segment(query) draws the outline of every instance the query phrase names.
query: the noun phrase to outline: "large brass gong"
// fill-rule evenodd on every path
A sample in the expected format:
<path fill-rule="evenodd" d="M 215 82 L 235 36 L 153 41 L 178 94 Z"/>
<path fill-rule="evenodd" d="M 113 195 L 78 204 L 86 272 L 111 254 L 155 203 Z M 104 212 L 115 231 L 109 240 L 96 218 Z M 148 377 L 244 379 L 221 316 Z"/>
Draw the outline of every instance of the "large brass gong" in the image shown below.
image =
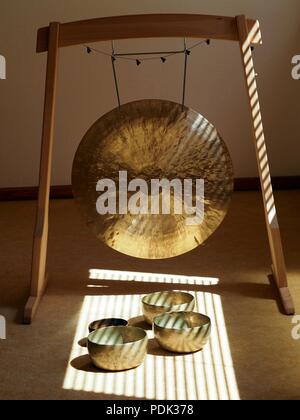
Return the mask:
<path fill-rule="evenodd" d="M 203 116 L 192 110 L 172 102 L 160 100 L 143 100 L 126 104 L 101 117 L 88 131 L 79 145 L 73 164 L 72 180 L 74 196 L 86 221 L 98 238 L 113 249 L 133 257 L 153 259 L 160 259 L 178 256 L 195 248 L 204 242 L 217 228 L 225 217 L 233 189 L 233 170 L 230 156 L 225 144 L 214 127 Z M 175 214 L 173 205 L 170 214 L 109 214 L 101 215 L 97 212 L 96 203 L 100 193 L 95 190 L 99 179 L 113 179 L 118 189 L 119 171 L 128 171 L 128 181 L 138 178 L 145 180 L 149 186 L 153 179 L 181 180 L 183 186 L 186 179 L 193 180 L 204 179 L 204 221 L 197 225 L 190 225 L 186 223 L 189 214 Z M 195 200 L 196 192 L 192 192 Z"/>

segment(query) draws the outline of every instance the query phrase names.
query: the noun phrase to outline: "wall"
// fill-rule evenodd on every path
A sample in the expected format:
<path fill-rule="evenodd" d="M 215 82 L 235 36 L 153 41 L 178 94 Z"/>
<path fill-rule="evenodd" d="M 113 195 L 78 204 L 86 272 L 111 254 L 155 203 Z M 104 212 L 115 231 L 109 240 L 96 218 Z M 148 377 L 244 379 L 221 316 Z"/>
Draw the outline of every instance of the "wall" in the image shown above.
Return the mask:
<path fill-rule="evenodd" d="M 0 13 L 0 53 L 7 58 L 7 81 L 0 80 L 0 187 L 37 185 L 39 158 L 46 56 L 35 54 L 36 30 L 54 20 L 63 22 L 103 16 L 146 13 L 198 13 L 227 15 L 232 16 L 243 13 L 250 17 L 260 19 L 265 44 L 255 50 L 255 60 L 259 76 L 258 80 L 272 171 L 272 175 L 300 175 L 299 117 L 300 113 L 300 82 L 291 78 L 291 57 L 300 53 L 300 0 L 275 0 L 264 2 L 260 0 L 100 0 L 1 0 Z M 256 176 L 256 165 L 250 134 L 250 127 L 239 54 L 238 44 L 227 42 L 213 42 L 210 47 L 203 46 L 194 50 L 190 59 L 187 92 L 187 104 L 204 115 L 218 127 L 230 150 L 238 177 Z M 90 125 L 103 114 L 116 106 L 110 59 L 99 55 L 87 55 L 81 46 L 62 50 L 61 54 L 54 157 L 53 184 L 69 184 L 73 156 L 82 137 Z M 164 64 L 157 62 L 146 63 L 139 67 L 130 62 L 121 62 L 118 66 L 120 80 L 121 100 L 125 102 L 141 98 L 163 98 L 179 102 L 181 97 L 183 65 L 181 57 L 172 57 Z M 117 51 L 148 49 L 180 48 L 183 40 L 138 40 L 116 42 Z M 109 52 L 110 44 L 104 43 L 96 46 Z"/>

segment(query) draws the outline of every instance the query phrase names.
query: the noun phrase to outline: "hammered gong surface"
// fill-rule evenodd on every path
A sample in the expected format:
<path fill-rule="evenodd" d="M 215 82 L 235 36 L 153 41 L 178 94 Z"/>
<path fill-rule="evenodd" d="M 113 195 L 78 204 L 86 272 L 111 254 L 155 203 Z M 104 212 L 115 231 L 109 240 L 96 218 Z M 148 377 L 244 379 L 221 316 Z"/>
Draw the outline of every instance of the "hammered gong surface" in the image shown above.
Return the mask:
<path fill-rule="evenodd" d="M 87 132 L 79 146 L 74 159 L 72 175 L 73 194 L 86 222 L 92 229 L 95 235 L 108 246 L 122 253 L 138 258 L 159 259 L 174 257 L 192 250 L 204 242 L 219 226 L 226 215 L 233 189 L 233 168 L 229 153 L 224 142 L 213 125 L 198 113 L 193 110 L 172 102 L 160 100 L 143 100 L 125 104 L 101 117 Z M 188 180 L 204 179 L 204 219 L 201 224 L 192 226 L 186 225 L 187 214 L 174 214 L 173 206 L 171 214 L 142 214 L 136 215 L 128 214 L 122 215 L 116 214 L 98 215 L 96 208 L 96 203 L 100 193 L 95 190 L 98 180 L 106 178 L 113 179 L 118 187 L 119 171 L 128 171 L 128 182 L 136 178 L 145 179 L 150 188 L 151 179 Z"/>

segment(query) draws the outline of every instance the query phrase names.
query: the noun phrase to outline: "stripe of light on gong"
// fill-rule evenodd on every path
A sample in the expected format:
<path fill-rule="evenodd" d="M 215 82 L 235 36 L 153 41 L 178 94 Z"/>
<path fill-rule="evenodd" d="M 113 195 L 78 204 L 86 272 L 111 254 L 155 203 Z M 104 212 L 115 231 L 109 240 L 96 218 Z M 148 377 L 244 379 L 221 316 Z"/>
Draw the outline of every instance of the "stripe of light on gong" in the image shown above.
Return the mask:
<path fill-rule="evenodd" d="M 64 388 L 78 391 L 82 391 L 129 397 L 156 399 L 175 399 L 179 400 L 192 399 L 204 400 L 209 399 L 239 399 L 239 395 L 232 361 L 221 301 L 219 296 L 208 293 L 196 292 L 197 310 L 210 316 L 212 321 L 212 334 L 211 341 L 203 351 L 191 355 L 181 356 L 159 356 L 147 355 L 144 364 L 137 369 L 125 372 L 111 373 L 100 373 L 78 371 L 69 365 L 65 378 Z M 89 296 L 85 297 L 71 354 L 70 361 L 87 353 L 86 349 L 80 348 L 77 344 L 79 340 L 85 336 L 89 322 L 102 317 L 120 317 L 129 319 L 140 315 L 140 303 L 141 295 L 117 296 Z M 149 331 L 149 338 L 153 338 L 153 334 Z"/>

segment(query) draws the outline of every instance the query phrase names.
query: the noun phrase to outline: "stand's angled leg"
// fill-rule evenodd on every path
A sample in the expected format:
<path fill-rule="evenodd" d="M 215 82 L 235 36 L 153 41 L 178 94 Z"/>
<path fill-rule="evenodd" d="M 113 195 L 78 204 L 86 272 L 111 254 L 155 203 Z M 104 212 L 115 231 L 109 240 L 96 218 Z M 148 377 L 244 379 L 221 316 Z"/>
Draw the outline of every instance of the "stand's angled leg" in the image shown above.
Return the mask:
<path fill-rule="evenodd" d="M 47 70 L 45 93 L 45 98 L 43 128 L 40 169 L 39 190 L 36 224 L 34 238 L 32 261 L 31 284 L 31 289 L 30 296 L 26 305 L 24 313 L 24 323 L 29 324 L 31 323 L 36 312 L 37 308 L 46 286 L 46 260 L 47 252 L 48 230 L 49 197 L 50 191 L 52 156 L 55 105 L 55 99 L 58 63 L 59 22 L 50 24 Z"/>
<path fill-rule="evenodd" d="M 268 234 L 273 265 L 272 268 L 274 277 L 278 288 L 285 312 L 289 315 L 294 314 L 295 311 L 293 301 L 288 288 L 286 269 L 279 227 L 273 193 L 266 146 L 258 93 L 250 40 L 257 34 L 248 32 L 248 28 L 245 16 L 237 16 L 237 24 L 240 41 L 240 45 L 247 90 L 252 117 L 254 132 L 254 140 L 262 191 L 266 220 Z M 259 31 L 259 27 L 254 27 L 252 31 Z"/>

